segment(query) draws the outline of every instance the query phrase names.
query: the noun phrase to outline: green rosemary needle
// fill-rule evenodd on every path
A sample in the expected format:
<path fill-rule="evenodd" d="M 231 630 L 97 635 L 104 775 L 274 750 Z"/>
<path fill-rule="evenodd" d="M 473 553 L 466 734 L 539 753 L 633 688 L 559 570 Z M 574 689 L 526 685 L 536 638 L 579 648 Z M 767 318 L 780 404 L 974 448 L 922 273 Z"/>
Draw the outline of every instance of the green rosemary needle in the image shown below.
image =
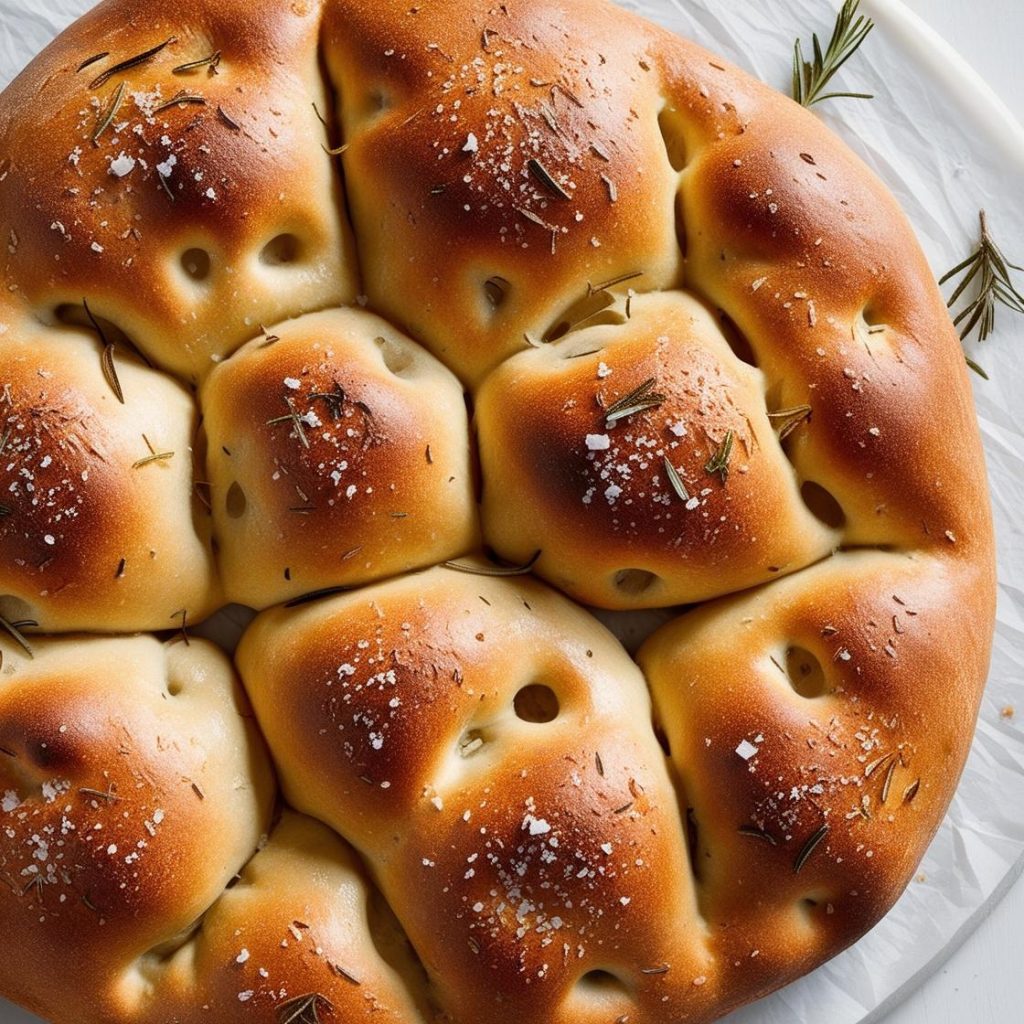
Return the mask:
<path fill-rule="evenodd" d="M 1015 312 L 1024 314 L 1024 297 L 1014 284 L 1010 274 L 1011 270 L 1024 272 L 1023 268 L 1008 261 L 989 232 L 986 214 L 983 209 L 979 214 L 980 230 L 980 241 L 973 253 L 941 277 L 938 284 L 942 285 L 959 275 L 963 275 L 946 304 L 950 308 L 954 307 L 974 281 L 978 280 L 974 297 L 954 319 L 954 325 L 960 328 L 960 337 L 963 341 L 977 328 L 979 341 L 985 341 L 995 328 L 995 315 L 997 302 Z M 968 367 L 987 379 L 987 373 L 965 354 Z"/>
<path fill-rule="evenodd" d="M 866 99 L 873 99 L 871 94 L 844 92 L 824 92 L 830 81 L 846 62 L 860 47 L 875 26 L 871 19 L 857 14 L 860 0 L 845 0 L 837 16 L 832 36 L 823 54 L 817 33 L 812 36 L 813 57 L 811 62 L 804 60 L 801 41 L 797 39 L 794 45 L 792 76 L 792 97 L 805 108 L 829 99 L 842 97 Z"/>

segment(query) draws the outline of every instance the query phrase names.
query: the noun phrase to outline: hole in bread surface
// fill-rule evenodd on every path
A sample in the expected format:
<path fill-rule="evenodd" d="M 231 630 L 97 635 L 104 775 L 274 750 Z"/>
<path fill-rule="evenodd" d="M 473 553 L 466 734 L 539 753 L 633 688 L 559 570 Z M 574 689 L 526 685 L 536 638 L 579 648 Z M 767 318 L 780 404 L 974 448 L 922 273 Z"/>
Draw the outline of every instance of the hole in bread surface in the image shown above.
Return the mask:
<path fill-rule="evenodd" d="M 396 376 L 401 376 L 412 364 L 414 360 L 413 355 L 407 346 L 379 335 L 374 341 L 380 352 L 385 365 L 390 372 Z"/>
<path fill-rule="evenodd" d="M 516 715 L 521 721 L 537 724 L 549 723 L 558 717 L 560 710 L 560 706 L 557 696 L 551 688 L 543 684 L 530 684 L 519 690 L 514 699 L 513 704 Z"/>
<path fill-rule="evenodd" d="M 846 516 L 838 500 L 823 486 L 813 481 L 805 481 L 801 488 L 801 496 L 809 511 L 820 521 L 831 529 L 839 530 L 845 526 Z"/>
<path fill-rule="evenodd" d="M 682 117 L 676 109 L 670 106 L 665 106 L 658 117 L 659 128 L 663 139 L 668 160 L 672 168 L 677 172 L 681 172 L 687 165 L 687 154 L 686 145 L 682 129 Z"/>
<path fill-rule="evenodd" d="M 181 266 L 188 277 L 194 281 L 199 282 L 205 281 L 209 277 L 211 270 L 211 258 L 209 253 L 201 248 L 191 248 L 182 253 L 180 258 Z"/>
<path fill-rule="evenodd" d="M 489 307 L 493 311 L 497 310 L 506 302 L 511 286 L 507 279 L 496 275 L 485 281 L 483 287 L 485 297 Z"/>
<path fill-rule="evenodd" d="M 811 700 L 832 693 L 832 688 L 829 684 L 820 661 L 813 653 L 799 646 L 793 646 L 787 650 L 785 660 L 786 673 L 794 690 L 801 696 Z"/>
<path fill-rule="evenodd" d="M 657 575 L 647 570 L 633 568 L 618 570 L 613 579 L 614 585 L 619 592 L 630 597 L 639 597 L 648 591 L 658 580 Z"/>
<path fill-rule="evenodd" d="M 273 238 L 265 245 L 260 254 L 260 261 L 266 265 L 275 266 L 287 265 L 295 262 L 299 259 L 301 247 L 299 240 L 293 233 L 281 233 Z"/>
<path fill-rule="evenodd" d="M 610 995 L 619 996 L 627 996 L 630 992 L 628 984 L 623 980 L 610 971 L 602 969 L 594 969 L 583 975 L 577 983 L 578 988 L 592 996 Z"/>
<path fill-rule="evenodd" d="M 225 505 L 227 513 L 230 518 L 236 519 L 240 518 L 245 514 L 247 506 L 247 498 L 243 489 L 239 483 L 235 481 L 229 487 L 226 497 Z"/>

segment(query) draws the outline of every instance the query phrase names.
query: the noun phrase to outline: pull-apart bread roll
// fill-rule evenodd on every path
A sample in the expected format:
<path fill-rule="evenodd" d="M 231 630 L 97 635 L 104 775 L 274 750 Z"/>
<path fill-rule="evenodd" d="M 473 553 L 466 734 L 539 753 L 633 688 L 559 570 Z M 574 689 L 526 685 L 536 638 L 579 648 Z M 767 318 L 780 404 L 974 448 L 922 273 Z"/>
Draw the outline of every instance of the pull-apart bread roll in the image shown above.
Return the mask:
<path fill-rule="evenodd" d="M 706 1024 L 816 968 L 876 924 L 909 882 L 944 815 L 967 755 L 988 665 L 994 614 L 994 550 L 981 447 L 960 346 L 931 273 L 901 210 L 867 168 L 810 113 L 720 59 L 603 0 L 186 0 L 170 7 L 106 0 L 57 38 L 0 96 L 0 909 L 0 993 L 56 1024 Z"/>

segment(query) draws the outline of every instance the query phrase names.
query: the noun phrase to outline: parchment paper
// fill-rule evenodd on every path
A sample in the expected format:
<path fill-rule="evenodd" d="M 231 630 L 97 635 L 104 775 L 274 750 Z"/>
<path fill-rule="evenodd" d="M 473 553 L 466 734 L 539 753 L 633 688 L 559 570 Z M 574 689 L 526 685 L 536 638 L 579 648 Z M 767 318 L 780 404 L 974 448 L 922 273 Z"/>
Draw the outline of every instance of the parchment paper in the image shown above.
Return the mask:
<path fill-rule="evenodd" d="M 857 945 L 806 978 L 728 1018 L 731 1024 L 867 1024 L 880 1018 L 951 953 L 1005 891 L 1024 865 L 1024 574 L 1024 409 L 1024 320 L 1003 309 L 996 334 L 981 347 L 971 342 L 971 354 L 989 371 L 991 382 L 976 380 L 975 393 L 985 443 L 998 535 L 1000 576 L 998 618 L 991 674 L 970 759 L 948 816 L 910 888 L 887 918 Z M 879 24 L 864 48 L 841 72 L 845 88 L 875 93 L 875 101 L 837 100 L 816 108 L 887 183 L 911 217 L 937 276 L 958 262 L 974 247 L 979 207 L 987 209 L 993 231 L 1010 258 L 1024 259 L 1024 131 L 972 73 L 894 0 L 865 0 L 863 7 Z M 788 90 L 793 38 L 815 29 L 827 39 L 839 0 L 619 0 L 623 4 L 723 54 L 770 84 Z M 0 85 L 4 85 L 57 32 L 92 4 L 85 0 L 23 0 L 0 0 Z M 36 1019 L 0 1002 L 0 1024 L 25 1024 Z M 972 628 L 968 614 L 950 625 L 948 643 Z"/>

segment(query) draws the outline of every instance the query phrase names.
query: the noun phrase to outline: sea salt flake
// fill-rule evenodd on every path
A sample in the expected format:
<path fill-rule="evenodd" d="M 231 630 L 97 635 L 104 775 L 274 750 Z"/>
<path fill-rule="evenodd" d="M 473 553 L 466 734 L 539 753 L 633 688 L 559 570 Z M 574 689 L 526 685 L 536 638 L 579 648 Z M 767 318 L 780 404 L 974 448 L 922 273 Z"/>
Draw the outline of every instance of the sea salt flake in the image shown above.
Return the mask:
<path fill-rule="evenodd" d="M 735 753 L 743 759 L 748 761 L 759 752 L 760 749 L 745 739 L 737 746 Z"/>

